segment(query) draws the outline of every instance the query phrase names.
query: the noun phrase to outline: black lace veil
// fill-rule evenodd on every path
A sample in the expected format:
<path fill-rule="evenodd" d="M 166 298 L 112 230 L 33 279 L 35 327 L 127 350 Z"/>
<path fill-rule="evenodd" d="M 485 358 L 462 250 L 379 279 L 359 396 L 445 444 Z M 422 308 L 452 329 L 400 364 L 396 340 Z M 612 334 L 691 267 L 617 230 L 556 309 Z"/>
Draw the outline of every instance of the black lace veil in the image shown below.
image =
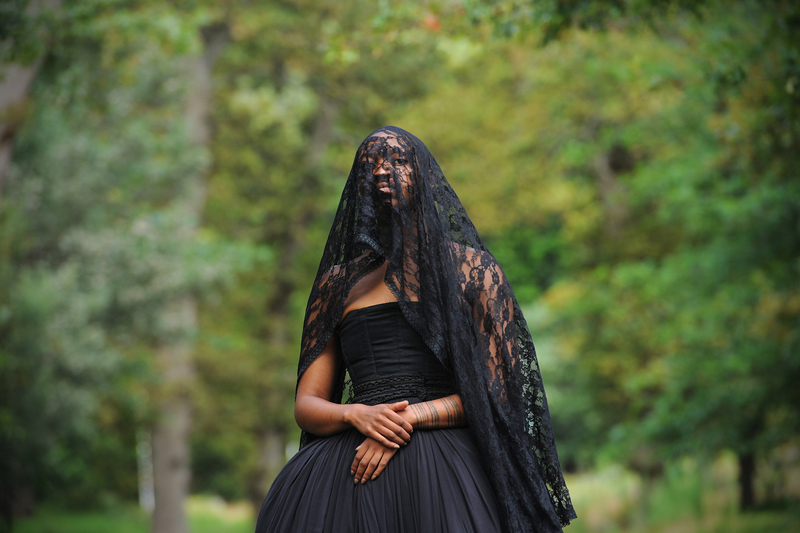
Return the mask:
<path fill-rule="evenodd" d="M 507 531 L 560 531 L 575 515 L 559 464 L 545 393 L 531 336 L 509 283 L 494 257 L 490 254 L 429 150 L 417 137 L 391 125 L 374 131 L 359 147 L 331 229 L 307 306 L 297 379 L 323 350 L 341 317 L 350 290 L 362 277 L 387 263 L 385 283 L 397 299 L 405 316 L 448 370 L 453 371 L 471 431 L 500 504 Z M 341 402 L 346 375 L 341 364 L 332 401 Z M 304 432 L 301 447 L 315 437 Z M 378 163 L 388 170 L 376 172 Z"/>

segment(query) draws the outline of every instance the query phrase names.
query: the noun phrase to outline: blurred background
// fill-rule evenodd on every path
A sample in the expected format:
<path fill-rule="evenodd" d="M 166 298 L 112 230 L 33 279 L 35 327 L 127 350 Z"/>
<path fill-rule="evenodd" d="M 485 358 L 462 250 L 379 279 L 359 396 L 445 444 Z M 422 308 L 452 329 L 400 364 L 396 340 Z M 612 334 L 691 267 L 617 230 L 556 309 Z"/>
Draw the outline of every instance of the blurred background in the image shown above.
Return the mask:
<path fill-rule="evenodd" d="M 369 132 L 387 123 L 407 129 L 426 142 L 509 278 L 531 326 L 547 390 L 560 453 L 578 515 L 569 532 L 800 532 L 800 6 L 791 0 L 396 0 L 3 0 L 0 7 L 0 532 L 251 532 L 255 514 L 275 474 L 297 448 L 299 435 L 292 414 L 299 338 L 306 299 L 355 149 Z"/>

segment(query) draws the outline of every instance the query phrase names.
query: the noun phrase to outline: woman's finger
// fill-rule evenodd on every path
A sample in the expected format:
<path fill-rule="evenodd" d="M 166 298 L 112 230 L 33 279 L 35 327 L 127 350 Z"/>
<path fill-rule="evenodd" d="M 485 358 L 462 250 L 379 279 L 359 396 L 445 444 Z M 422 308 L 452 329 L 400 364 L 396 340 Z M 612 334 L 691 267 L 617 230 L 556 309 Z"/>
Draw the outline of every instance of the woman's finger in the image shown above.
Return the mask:
<path fill-rule="evenodd" d="M 350 475 L 355 476 L 362 458 L 363 458 L 369 448 L 372 441 L 368 439 L 361 443 L 356 449 L 356 453 L 353 461 L 350 468 Z"/>
<path fill-rule="evenodd" d="M 401 444 L 404 444 L 401 439 L 382 426 L 377 427 L 379 428 L 371 429 L 366 435 L 366 436 L 389 448 L 399 448 Z M 398 442 L 394 442 L 389 438 L 392 437 L 398 439 Z M 387 436 L 380 432 L 382 428 L 387 434 Z"/>
<path fill-rule="evenodd" d="M 404 410 L 408 407 L 409 403 L 408 401 L 403 401 L 385 405 L 386 409 L 382 413 L 386 418 L 393 421 L 400 426 L 409 434 L 413 431 L 413 427 L 399 412 Z"/>
<path fill-rule="evenodd" d="M 374 429 L 391 440 L 400 444 L 406 444 L 410 439 L 410 432 L 403 427 L 404 419 L 393 411 L 387 410 L 383 417 L 374 421 L 371 425 Z"/>
<path fill-rule="evenodd" d="M 375 470 L 378 466 L 380 462 L 382 457 L 387 450 L 378 450 L 372 456 L 367 463 L 367 467 L 364 472 L 361 481 L 362 484 L 371 479 L 373 474 Z"/>
<path fill-rule="evenodd" d="M 377 428 L 377 432 L 390 442 L 392 443 L 392 448 L 407 444 L 408 441 L 401 436 L 404 432 L 404 430 L 395 424 L 387 421 L 387 424 Z"/>
<path fill-rule="evenodd" d="M 407 436 L 406 440 L 410 440 L 410 435 L 413 431 L 413 426 L 409 422 L 396 412 L 392 412 L 388 417 L 389 419 L 403 429 L 404 433 L 399 434 L 402 436 Z"/>
<path fill-rule="evenodd" d="M 379 434 L 386 435 L 386 431 L 381 431 L 379 428 L 391 423 L 396 425 L 390 430 L 400 437 L 389 439 L 401 445 L 406 443 L 410 438 L 410 425 L 406 426 L 406 421 L 386 404 L 375 406 L 369 406 L 358 404 L 353 409 L 351 416 L 351 422 L 360 432 L 366 436 L 371 437 L 388 446 L 388 444 L 375 435 Z M 389 405 L 395 406 L 407 404 L 405 401 Z M 401 425 L 404 429 L 400 429 Z"/>
<path fill-rule="evenodd" d="M 409 403 L 407 400 L 403 400 L 405 401 L 396 402 L 391 404 L 386 404 L 391 410 L 395 411 L 399 411 L 403 410 L 408 407 Z"/>
<path fill-rule="evenodd" d="M 411 438 L 411 434 L 397 421 L 388 418 L 383 425 L 384 429 L 389 431 L 388 435 L 385 431 L 381 432 L 388 437 L 391 434 L 400 439 L 398 442 L 396 438 L 391 439 L 402 444 L 407 444 Z M 399 415 L 394 415 L 398 417 L 402 419 Z"/>
<path fill-rule="evenodd" d="M 393 456 L 395 452 L 391 450 L 386 450 L 382 456 L 378 465 L 374 472 L 372 473 L 371 480 L 374 480 L 378 478 L 380 474 L 384 471 L 389 461 Z"/>
<path fill-rule="evenodd" d="M 366 453 L 361 459 L 358 464 L 354 478 L 354 483 L 358 484 L 358 483 L 362 481 L 364 474 L 368 466 L 369 462 L 374 454 L 374 450 L 371 448 L 369 448 Z"/>
<path fill-rule="evenodd" d="M 355 475 L 358 466 L 361 460 L 366 453 L 367 445 L 366 447 L 366 441 L 356 448 L 357 453 L 356 454 L 350 469 L 350 474 L 351 476 Z"/>

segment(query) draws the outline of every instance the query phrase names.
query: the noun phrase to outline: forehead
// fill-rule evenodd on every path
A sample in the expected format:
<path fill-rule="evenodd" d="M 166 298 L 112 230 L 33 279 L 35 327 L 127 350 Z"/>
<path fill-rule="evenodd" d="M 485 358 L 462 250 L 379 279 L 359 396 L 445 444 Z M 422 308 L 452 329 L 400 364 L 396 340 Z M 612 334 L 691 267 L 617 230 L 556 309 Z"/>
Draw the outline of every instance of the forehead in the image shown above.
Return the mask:
<path fill-rule="evenodd" d="M 380 131 L 367 138 L 362 144 L 360 152 L 365 157 L 371 155 L 401 154 L 405 152 L 405 148 L 401 144 L 397 136 L 390 132 L 384 132 Z"/>

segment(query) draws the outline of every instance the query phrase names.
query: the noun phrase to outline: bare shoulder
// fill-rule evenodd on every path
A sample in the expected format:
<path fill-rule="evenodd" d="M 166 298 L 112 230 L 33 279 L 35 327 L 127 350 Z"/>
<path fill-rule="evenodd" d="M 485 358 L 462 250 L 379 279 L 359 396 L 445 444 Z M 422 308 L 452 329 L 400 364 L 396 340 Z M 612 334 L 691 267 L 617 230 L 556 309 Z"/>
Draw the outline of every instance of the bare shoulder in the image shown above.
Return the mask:
<path fill-rule="evenodd" d="M 462 269 L 469 270 L 480 268 L 489 272 L 493 272 L 498 274 L 502 274 L 502 269 L 494 256 L 489 251 L 477 249 L 457 243 L 452 243 L 455 255 L 460 261 Z"/>
<path fill-rule="evenodd" d="M 339 276 L 346 273 L 348 265 L 358 264 L 367 258 L 370 252 L 367 252 L 346 263 L 339 264 L 335 265 L 322 274 L 319 279 L 318 285 L 323 286 L 330 280 L 339 278 Z"/>
<path fill-rule="evenodd" d="M 343 265 L 335 265 L 327 271 L 320 276 L 319 285 L 324 285 L 332 278 L 338 277 L 343 268 Z"/>

